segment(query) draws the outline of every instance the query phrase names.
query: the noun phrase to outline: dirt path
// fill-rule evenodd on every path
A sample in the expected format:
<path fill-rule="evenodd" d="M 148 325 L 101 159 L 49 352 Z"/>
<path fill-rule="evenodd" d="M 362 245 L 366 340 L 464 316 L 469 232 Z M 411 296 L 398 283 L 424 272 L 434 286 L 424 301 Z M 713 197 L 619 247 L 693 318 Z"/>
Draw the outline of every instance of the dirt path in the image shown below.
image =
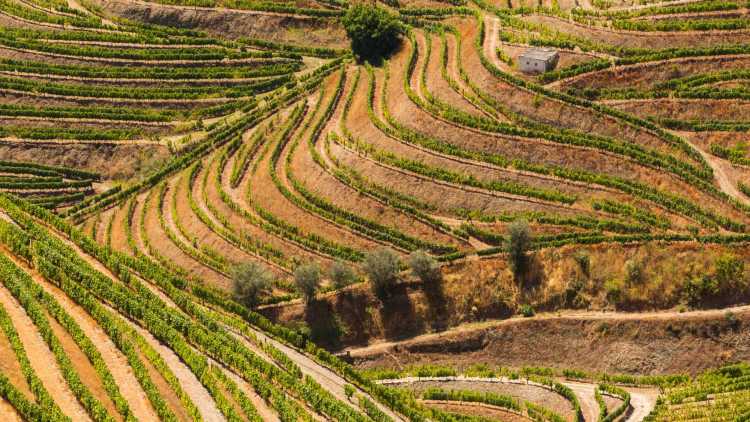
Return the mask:
<path fill-rule="evenodd" d="M 152 348 L 158 352 L 168 367 L 179 381 L 182 388 L 194 403 L 204 421 L 216 422 L 220 422 L 224 420 L 223 416 L 219 410 L 210 394 L 193 373 L 170 348 L 158 341 L 151 333 L 137 325 L 123 318 L 122 320 L 125 321 L 141 335 Z"/>
<path fill-rule="evenodd" d="M 499 40 L 499 31 L 500 23 L 498 18 L 494 17 L 485 17 L 485 39 L 483 43 L 484 49 L 484 54 L 492 63 L 496 67 L 501 69 L 505 66 L 499 59 L 496 52 Z"/>
<path fill-rule="evenodd" d="M 646 416 L 653 410 L 656 405 L 657 398 L 659 394 L 658 390 L 654 388 L 623 388 L 630 393 L 632 412 L 624 422 L 638 422 L 643 421 Z"/>
<path fill-rule="evenodd" d="M 565 381 L 561 383 L 570 388 L 575 393 L 578 398 L 584 418 L 585 422 L 595 422 L 598 420 L 599 412 L 599 406 L 597 400 L 596 402 L 595 393 L 596 385 L 591 383 Z"/>
<path fill-rule="evenodd" d="M 730 176 L 731 170 L 731 166 L 728 162 L 705 151 L 693 142 L 686 140 L 686 142 L 704 158 L 712 169 L 715 178 L 718 183 L 720 190 L 738 201 L 745 203 L 750 203 L 747 197 L 741 193 L 734 178 Z M 679 132 L 674 134 L 680 136 Z"/>
<path fill-rule="evenodd" d="M 750 305 L 743 305 L 729 308 L 691 311 L 685 312 L 667 311 L 632 313 L 622 312 L 583 312 L 579 311 L 538 314 L 533 318 L 534 321 L 555 320 L 587 320 L 591 321 L 646 320 L 683 320 L 693 318 L 724 318 L 728 311 L 737 314 L 750 313 Z M 414 344 L 429 341 L 433 341 L 443 337 L 449 338 L 458 334 L 465 333 L 528 321 L 528 319 L 518 317 L 506 319 L 464 324 L 443 332 L 425 334 L 405 340 L 381 342 L 362 347 L 345 349 L 352 357 L 361 358 L 380 353 L 384 353 L 407 344 Z"/>
<path fill-rule="evenodd" d="M 299 366 L 303 374 L 310 376 L 337 399 L 345 403 L 349 402 L 344 391 L 344 386 L 349 384 L 346 380 L 331 370 L 319 364 L 304 354 L 272 338 L 257 330 L 253 330 L 259 340 L 268 342 L 290 358 L 295 363 Z M 398 415 L 371 397 L 365 392 L 360 390 L 359 394 L 363 395 L 370 399 L 378 408 L 389 416 L 395 421 L 407 421 L 400 415 Z"/>

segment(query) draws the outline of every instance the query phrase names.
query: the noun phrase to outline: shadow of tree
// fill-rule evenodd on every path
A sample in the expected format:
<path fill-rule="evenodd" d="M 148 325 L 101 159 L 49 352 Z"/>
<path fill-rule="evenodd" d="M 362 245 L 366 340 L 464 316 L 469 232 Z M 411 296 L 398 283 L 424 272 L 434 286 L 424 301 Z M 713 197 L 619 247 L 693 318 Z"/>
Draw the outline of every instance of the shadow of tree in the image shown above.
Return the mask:
<path fill-rule="evenodd" d="M 323 347 L 331 349 L 336 349 L 341 347 L 342 336 L 345 334 L 345 330 L 340 320 L 334 311 L 333 306 L 327 301 L 315 300 L 307 304 L 305 311 L 305 321 L 310 331 L 310 339 Z"/>
<path fill-rule="evenodd" d="M 424 321 L 417 314 L 413 303 L 408 293 L 408 287 L 403 283 L 395 286 L 391 291 L 391 295 L 382 301 L 382 306 L 380 309 L 380 314 L 385 338 L 389 340 L 396 340 L 413 336 L 421 332 L 424 326 Z"/>
<path fill-rule="evenodd" d="M 428 315 L 427 315 L 430 326 L 434 331 L 443 331 L 447 328 L 448 322 L 448 303 L 443 286 L 443 281 L 441 280 L 435 282 L 423 285 L 423 290 L 428 306 Z"/>

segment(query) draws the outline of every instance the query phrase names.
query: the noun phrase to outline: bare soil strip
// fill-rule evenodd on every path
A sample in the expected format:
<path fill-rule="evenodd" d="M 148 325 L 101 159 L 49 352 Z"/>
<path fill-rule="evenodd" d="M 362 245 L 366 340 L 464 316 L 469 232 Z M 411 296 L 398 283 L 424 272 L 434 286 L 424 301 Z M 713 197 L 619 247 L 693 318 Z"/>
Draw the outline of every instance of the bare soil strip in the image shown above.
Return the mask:
<path fill-rule="evenodd" d="M 30 318 L 26 314 L 21 306 L 4 286 L 0 286 L 0 303 L 9 314 L 23 344 L 30 362 L 36 373 L 55 401 L 64 413 L 77 421 L 90 421 L 89 416 L 70 389 L 62 374 L 55 357 L 49 349 Z"/>

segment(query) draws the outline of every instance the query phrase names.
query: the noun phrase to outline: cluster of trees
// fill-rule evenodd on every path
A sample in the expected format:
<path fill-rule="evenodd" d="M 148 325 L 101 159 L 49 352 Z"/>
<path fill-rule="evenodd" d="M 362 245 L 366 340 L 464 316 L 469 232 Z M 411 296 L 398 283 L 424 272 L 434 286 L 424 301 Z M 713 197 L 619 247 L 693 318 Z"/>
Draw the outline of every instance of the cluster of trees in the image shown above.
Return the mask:
<path fill-rule="evenodd" d="M 294 285 L 306 303 L 314 302 L 321 289 L 324 275 L 329 281 L 332 289 L 341 289 L 359 281 L 361 277 L 351 265 L 338 259 L 324 272 L 317 263 L 311 262 L 299 265 L 294 272 Z M 384 301 L 391 297 L 394 289 L 399 282 L 404 264 L 397 253 L 388 248 L 379 248 L 366 254 L 361 267 L 369 282 L 374 295 Z M 251 308 L 261 303 L 261 298 L 271 293 L 274 282 L 274 277 L 265 266 L 256 262 L 249 262 L 236 265 L 232 271 L 235 300 Z M 442 282 L 441 266 L 437 260 L 422 250 L 409 254 L 407 263 L 412 275 L 423 283 L 426 289 L 435 288 Z"/>
<path fill-rule="evenodd" d="M 746 274 L 744 261 L 740 258 L 731 254 L 723 254 L 715 260 L 713 273 L 700 275 L 687 279 L 683 288 L 685 299 L 687 303 L 693 306 L 701 306 L 705 305 L 707 301 L 720 300 L 725 299 L 726 295 L 737 296 L 746 296 L 750 290 L 750 284 Z"/>

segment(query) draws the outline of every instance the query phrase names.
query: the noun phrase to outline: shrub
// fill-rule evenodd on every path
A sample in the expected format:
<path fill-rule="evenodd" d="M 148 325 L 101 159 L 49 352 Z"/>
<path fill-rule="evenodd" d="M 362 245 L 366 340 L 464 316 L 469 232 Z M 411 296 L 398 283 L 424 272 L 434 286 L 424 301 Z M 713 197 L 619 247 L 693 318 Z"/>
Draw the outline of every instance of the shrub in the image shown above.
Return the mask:
<path fill-rule="evenodd" d="M 520 312 L 522 316 L 527 318 L 529 317 L 533 317 L 535 314 L 534 308 L 530 305 L 526 304 L 521 306 Z"/>
<path fill-rule="evenodd" d="M 736 315 L 731 311 L 726 311 L 725 314 L 725 319 L 728 324 L 732 327 L 736 327 L 739 325 L 739 321 Z"/>
<path fill-rule="evenodd" d="M 329 276 L 335 288 L 340 289 L 349 285 L 356 281 L 357 276 L 351 266 L 340 260 L 336 260 L 331 266 L 329 270 Z"/>
<path fill-rule="evenodd" d="M 683 289 L 686 301 L 692 306 L 699 306 L 707 299 L 715 296 L 719 291 L 716 279 L 708 275 L 703 275 L 705 276 L 692 278 L 687 281 Z"/>
<path fill-rule="evenodd" d="M 737 289 L 745 289 L 746 287 L 744 261 L 732 254 L 725 254 L 716 259 L 715 264 L 715 277 L 718 284 L 718 288 L 723 291 L 734 288 Z"/>
<path fill-rule="evenodd" d="M 611 304 L 616 305 L 623 299 L 623 295 L 621 282 L 617 280 L 610 280 L 604 283 L 605 293 L 607 301 Z"/>
<path fill-rule="evenodd" d="M 364 269 L 369 278 L 373 292 L 379 299 L 385 299 L 390 295 L 390 291 L 397 281 L 397 277 L 400 267 L 400 262 L 398 257 L 392 250 L 385 248 L 380 248 L 367 254 L 364 263 Z"/>
<path fill-rule="evenodd" d="M 351 41 L 352 50 L 359 58 L 377 62 L 394 50 L 400 41 L 400 35 L 404 32 L 404 28 L 397 16 L 385 9 L 376 5 L 358 4 L 350 8 L 342 19 L 342 23 Z"/>
<path fill-rule="evenodd" d="M 527 271 L 528 262 L 527 251 L 530 249 L 532 241 L 531 232 L 527 222 L 524 220 L 518 220 L 510 224 L 508 229 L 509 235 L 509 258 L 512 271 L 516 280 L 520 280 L 521 276 Z"/>
<path fill-rule="evenodd" d="M 346 384 L 344 387 L 344 391 L 347 398 L 351 399 L 355 392 L 355 388 L 351 385 L 350 384 Z"/>
<path fill-rule="evenodd" d="M 319 265 L 315 263 L 309 263 L 297 267 L 294 273 L 294 278 L 295 284 L 298 290 L 302 295 L 305 302 L 309 303 L 313 301 L 319 289 L 321 278 Z"/>
<path fill-rule="evenodd" d="M 626 276 L 628 283 L 633 284 L 637 284 L 642 282 L 644 277 L 644 267 L 643 262 L 634 258 L 629 260 L 625 264 Z"/>
<path fill-rule="evenodd" d="M 409 265 L 413 274 L 421 280 L 426 286 L 438 284 L 442 281 L 442 275 L 439 263 L 433 258 L 423 251 L 419 250 L 410 254 L 409 259 Z"/>
<path fill-rule="evenodd" d="M 579 252 L 575 254 L 574 259 L 585 276 L 588 277 L 590 276 L 590 258 L 587 253 L 583 251 L 579 251 Z"/>
<path fill-rule="evenodd" d="M 252 307 L 257 305 L 261 295 L 270 291 L 272 280 L 272 276 L 260 263 L 253 262 L 236 265 L 232 270 L 233 282 L 233 291 L 235 299 L 246 306 Z"/>

